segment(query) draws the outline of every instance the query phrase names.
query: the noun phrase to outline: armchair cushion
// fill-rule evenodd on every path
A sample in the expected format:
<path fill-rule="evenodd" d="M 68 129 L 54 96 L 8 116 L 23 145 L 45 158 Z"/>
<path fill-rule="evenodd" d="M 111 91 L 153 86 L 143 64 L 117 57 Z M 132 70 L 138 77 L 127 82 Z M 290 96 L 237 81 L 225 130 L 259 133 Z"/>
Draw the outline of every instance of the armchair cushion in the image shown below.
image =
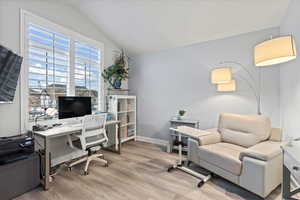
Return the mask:
<path fill-rule="evenodd" d="M 264 161 L 268 161 L 281 154 L 282 152 L 281 147 L 280 149 L 281 144 L 280 142 L 266 141 L 265 141 L 251 147 L 241 152 L 239 158 L 242 161 L 244 157 L 249 157 Z"/>
<path fill-rule="evenodd" d="M 208 145 L 200 146 L 198 151 L 200 160 L 203 160 L 209 163 L 219 167 L 231 173 L 236 175 L 240 175 L 241 171 L 242 162 L 239 159 L 240 152 L 244 151 L 246 149 L 242 147 L 237 145 L 226 143 L 221 143 L 223 142 L 219 143 L 213 144 Z"/>
<path fill-rule="evenodd" d="M 249 147 L 253 146 L 259 142 L 259 138 L 256 135 L 244 132 L 236 131 L 228 129 L 222 129 L 222 132 L 221 137 L 223 142 L 225 142 L 238 145 L 245 147 Z"/>

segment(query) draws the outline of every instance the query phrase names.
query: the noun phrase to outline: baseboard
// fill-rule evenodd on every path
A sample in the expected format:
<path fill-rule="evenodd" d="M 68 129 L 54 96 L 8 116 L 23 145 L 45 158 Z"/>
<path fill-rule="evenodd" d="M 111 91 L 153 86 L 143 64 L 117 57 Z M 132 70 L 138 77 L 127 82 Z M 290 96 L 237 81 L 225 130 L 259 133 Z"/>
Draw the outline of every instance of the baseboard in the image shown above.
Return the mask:
<path fill-rule="evenodd" d="M 167 152 L 170 152 L 170 148 L 169 141 L 160 139 L 153 138 L 141 136 L 137 136 L 136 140 L 139 141 L 140 141 L 144 142 L 158 145 L 166 147 Z"/>

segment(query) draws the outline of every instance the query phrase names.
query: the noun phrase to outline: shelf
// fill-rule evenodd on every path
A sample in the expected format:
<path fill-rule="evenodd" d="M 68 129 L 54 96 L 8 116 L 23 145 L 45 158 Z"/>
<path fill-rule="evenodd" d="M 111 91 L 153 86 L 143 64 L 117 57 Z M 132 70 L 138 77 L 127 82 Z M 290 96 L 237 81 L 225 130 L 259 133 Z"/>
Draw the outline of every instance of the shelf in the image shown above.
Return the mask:
<path fill-rule="evenodd" d="M 120 126 L 121 128 L 124 127 L 132 125 L 135 125 L 135 123 L 133 122 L 129 123 L 127 123 Z"/>
<path fill-rule="evenodd" d="M 135 137 L 135 133 L 134 135 L 124 138 L 121 138 L 121 143 L 131 140 L 135 139 L 136 135 Z"/>
<path fill-rule="evenodd" d="M 111 98 L 116 98 L 120 100 L 125 99 L 129 99 L 129 100 L 133 99 L 131 100 L 136 100 L 136 96 L 132 95 L 108 95 L 110 99 Z"/>
<path fill-rule="evenodd" d="M 128 111 L 119 111 L 118 114 L 122 114 L 126 113 L 135 112 L 135 110 L 130 110 Z"/>
<path fill-rule="evenodd" d="M 182 147 L 182 151 L 187 152 L 188 151 L 188 147 Z M 173 148 L 173 150 L 179 150 L 179 147 L 174 145 Z"/>
<path fill-rule="evenodd" d="M 107 110 L 113 114 L 117 119 L 121 121 L 121 123 L 119 127 L 120 129 L 120 134 L 122 138 L 121 141 L 122 142 L 134 139 L 136 139 L 137 128 L 137 124 L 136 120 L 137 116 L 136 103 L 136 96 L 132 95 L 127 95 L 123 94 L 125 95 L 108 95 L 107 98 Z M 133 132 L 128 134 L 128 130 Z"/>

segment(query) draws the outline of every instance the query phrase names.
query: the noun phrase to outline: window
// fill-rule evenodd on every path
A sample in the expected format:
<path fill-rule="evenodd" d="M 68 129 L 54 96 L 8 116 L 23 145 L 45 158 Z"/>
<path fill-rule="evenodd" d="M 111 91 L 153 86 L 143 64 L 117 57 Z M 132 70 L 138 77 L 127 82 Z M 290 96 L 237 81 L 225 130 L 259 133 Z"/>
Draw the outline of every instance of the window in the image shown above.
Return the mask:
<path fill-rule="evenodd" d="M 41 18 L 26 12 L 23 13 L 24 39 L 23 54 L 25 58 L 25 68 L 24 73 L 26 74 L 22 80 L 27 82 L 26 86 L 28 93 L 28 97 L 22 102 L 26 109 L 25 120 L 31 122 L 37 117 L 41 120 L 50 119 L 50 117 L 45 115 L 46 108 L 57 108 L 57 98 L 60 96 L 92 96 L 92 107 L 93 111 L 101 110 L 101 86 L 101 63 L 102 65 L 101 55 L 103 48 L 102 44 L 85 37 L 75 32 L 66 29 Z"/>
<path fill-rule="evenodd" d="M 77 41 L 75 43 L 75 96 L 92 96 L 92 109 L 97 111 L 98 107 L 99 80 L 100 75 L 98 66 L 100 65 L 99 49 L 84 43 Z"/>
<path fill-rule="evenodd" d="M 52 107 L 56 107 L 56 100 L 58 96 L 66 96 L 69 77 L 70 65 L 70 38 L 65 36 L 33 24 L 28 24 L 28 62 L 29 63 L 28 68 L 29 104 L 29 120 L 31 121 L 38 115 L 43 115 L 46 108 Z"/>

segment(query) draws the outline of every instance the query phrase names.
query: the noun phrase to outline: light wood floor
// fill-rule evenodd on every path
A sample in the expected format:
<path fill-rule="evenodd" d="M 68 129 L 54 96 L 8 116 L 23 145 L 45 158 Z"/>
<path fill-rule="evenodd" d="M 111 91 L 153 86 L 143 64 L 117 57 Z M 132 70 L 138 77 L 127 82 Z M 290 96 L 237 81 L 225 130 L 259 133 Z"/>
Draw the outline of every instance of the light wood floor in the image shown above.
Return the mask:
<path fill-rule="evenodd" d="M 200 189 L 196 187 L 198 179 L 179 171 L 174 171 L 170 173 L 166 172 L 167 167 L 174 162 L 176 158 L 176 154 L 169 154 L 164 152 L 160 147 L 150 144 L 139 142 L 129 142 L 123 146 L 122 155 L 109 152 L 105 152 L 105 157 L 110 163 L 109 167 L 105 168 L 97 163 L 92 164 L 90 168 L 90 175 L 81 177 L 80 172 L 81 166 L 76 167 L 73 171 L 62 170 L 62 172 L 56 176 L 55 180 L 49 191 L 44 191 L 40 188 L 20 196 L 15 200 L 245 200 L 257 200 L 262 199 L 255 195 L 221 178 L 214 178 Z M 279 187 L 266 199 L 271 200 L 281 200 Z"/>

